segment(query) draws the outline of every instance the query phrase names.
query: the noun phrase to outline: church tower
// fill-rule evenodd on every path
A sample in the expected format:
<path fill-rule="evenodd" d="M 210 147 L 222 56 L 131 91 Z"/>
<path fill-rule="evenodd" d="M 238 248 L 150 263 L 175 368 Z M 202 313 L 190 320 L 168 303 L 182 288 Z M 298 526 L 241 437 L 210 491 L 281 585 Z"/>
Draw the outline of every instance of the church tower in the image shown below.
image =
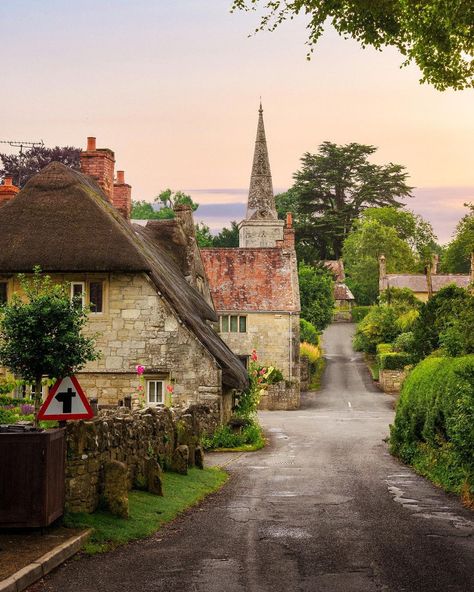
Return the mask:
<path fill-rule="evenodd" d="M 262 106 L 260 102 L 255 148 L 250 183 L 246 217 L 240 224 L 239 237 L 239 244 L 240 248 L 277 247 L 276 241 L 283 240 L 284 221 L 278 219 L 275 204 L 269 160 L 264 126 Z"/>

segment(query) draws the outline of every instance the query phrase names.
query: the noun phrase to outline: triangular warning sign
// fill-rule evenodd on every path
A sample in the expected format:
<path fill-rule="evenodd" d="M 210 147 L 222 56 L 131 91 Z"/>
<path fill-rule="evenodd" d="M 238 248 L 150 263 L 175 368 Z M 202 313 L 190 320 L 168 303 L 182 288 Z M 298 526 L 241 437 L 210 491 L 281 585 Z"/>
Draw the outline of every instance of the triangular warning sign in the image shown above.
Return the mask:
<path fill-rule="evenodd" d="M 49 394 L 39 411 L 38 419 L 43 420 L 67 420 L 88 419 L 92 418 L 94 414 L 85 394 L 75 376 L 70 376 L 58 380 L 50 390 Z"/>

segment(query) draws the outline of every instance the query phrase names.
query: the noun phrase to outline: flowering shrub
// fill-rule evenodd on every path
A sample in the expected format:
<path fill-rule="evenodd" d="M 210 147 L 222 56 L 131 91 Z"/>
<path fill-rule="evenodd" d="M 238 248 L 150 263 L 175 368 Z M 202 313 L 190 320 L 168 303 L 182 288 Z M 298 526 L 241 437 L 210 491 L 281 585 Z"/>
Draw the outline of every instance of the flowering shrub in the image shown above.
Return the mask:
<path fill-rule="evenodd" d="M 256 414 L 259 402 L 262 395 L 269 385 L 274 384 L 283 380 L 283 376 L 280 370 L 272 366 L 261 366 L 258 362 L 258 355 L 255 349 L 251 353 L 248 373 L 249 375 L 250 385 L 247 391 L 240 395 L 235 411 L 239 417 L 251 418 Z"/>
<path fill-rule="evenodd" d="M 145 392 L 145 380 L 143 376 L 145 369 L 143 365 L 136 365 L 136 371 L 139 383 L 136 391 L 132 395 L 132 408 L 135 407 L 144 408 L 146 403 Z"/>

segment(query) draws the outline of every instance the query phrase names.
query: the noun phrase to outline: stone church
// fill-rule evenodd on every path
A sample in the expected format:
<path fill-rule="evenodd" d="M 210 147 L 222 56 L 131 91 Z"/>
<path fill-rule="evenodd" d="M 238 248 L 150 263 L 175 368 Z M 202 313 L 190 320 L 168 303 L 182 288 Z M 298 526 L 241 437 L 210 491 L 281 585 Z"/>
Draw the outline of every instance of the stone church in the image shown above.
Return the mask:
<path fill-rule="evenodd" d="M 285 380 L 270 387 L 262 399 L 260 408 L 275 409 L 294 409 L 300 406 L 299 330 L 300 303 L 294 230 L 290 213 L 285 221 L 278 219 L 275 204 L 262 109 L 260 104 L 257 132 L 250 184 L 246 217 L 240 224 L 239 248 L 213 248 L 201 250 L 214 304 L 219 317 L 219 328 L 221 337 L 246 364 L 252 351 L 256 350 L 261 364 L 265 366 L 273 365 L 282 371 Z"/>

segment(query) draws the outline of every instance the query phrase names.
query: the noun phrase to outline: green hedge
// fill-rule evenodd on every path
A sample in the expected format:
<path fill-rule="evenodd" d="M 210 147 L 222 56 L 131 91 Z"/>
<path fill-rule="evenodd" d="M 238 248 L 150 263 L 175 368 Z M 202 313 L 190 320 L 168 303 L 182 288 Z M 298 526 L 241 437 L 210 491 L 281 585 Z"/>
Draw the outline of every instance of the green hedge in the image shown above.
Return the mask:
<path fill-rule="evenodd" d="M 319 334 L 317 330 L 314 325 L 304 319 L 300 318 L 300 342 L 305 342 L 310 343 L 314 345 L 319 345 Z"/>
<path fill-rule="evenodd" d="M 378 354 L 377 359 L 380 370 L 403 370 L 405 366 L 409 365 L 411 363 L 412 359 L 411 355 L 404 352 L 392 352 L 391 351 L 387 352 Z"/>
<path fill-rule="evenodd" d="M 0 406 L 6 406 L 13 405 L 18 406 L 22 404 L 34 404 L 34 400 L 30 399 L 14 398 L 10 396 L 6 395 L 0 395 Z"/>
<path fill-rule="evenodd" d="M 417 471 L 426 476 L 445 489 L 462 495 L 467 503 L 474 503 L 474 355 L 455 358 L 428 358 L 416 366 L 405 381 L 397 408 L 395 421 L 391 429 L 390 447 L 392 453 L 400 457 L 403 461 L 413 465 Z"/>
<path fill-rule="evenodd" d="M 394 351 L 393 350 L 392 344 L 386 343 L 381 343 L 376 346 L 376 350 L 377 354 L 381 354 L 386 353 Z"/>
<path fill-rule="evenodd" d="M 367 315 L 371 308 L 371 306 L 357 306 L 353 307 L 351 312 L 352 316 L 352 320 L 354 323 L 358 323 Z"/>

